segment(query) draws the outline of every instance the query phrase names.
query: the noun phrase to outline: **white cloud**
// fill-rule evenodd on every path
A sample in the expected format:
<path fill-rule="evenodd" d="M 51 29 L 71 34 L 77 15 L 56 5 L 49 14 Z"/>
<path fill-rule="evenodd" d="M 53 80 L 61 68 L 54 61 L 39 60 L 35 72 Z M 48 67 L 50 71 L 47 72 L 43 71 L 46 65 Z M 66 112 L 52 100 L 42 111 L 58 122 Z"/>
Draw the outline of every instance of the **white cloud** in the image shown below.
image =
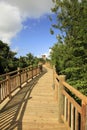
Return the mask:
<path fill-rule="evenodd" d="M 51 50 L 50 48 L 46 54 L 45 54 L 48 59 L 50 59 L 50 54 Z"/>
<path fill-rule="evenodd" d="M 52 6 L 53 5 L 52 0 L 35 0 L 37 1 L 33 0 L 0 0 L 0 39 L 4 41 L 5 42 L 10 43 L 11 39 L 16 36 L 18 32 L 20 32 L 21 29 L 26 29 L 26 27 L 23 27 L 22 22 L 28 18 L 38 18 L 43 15 L 49 13 L 50 13 L 50 9 Z"/>
<path fill-rule="evenodd" d="M 17 53 L 19 50 L 19 48 L 17 47 L 13 48 L 15 49 L 11 49 L 12 51 Z"/>
<path fill-rule="evenodd" d="M 50 9 L 52 6 L 53 5 L 52 0 L 1 0 L 7 2 L 13 6 L 14 6 L 18 7 L 20 11 L 23 15 L 23 17 L 27 17 L 25 16 L 30 17 L 35 17 L 35 18 L 39 17 L 44 14 L 47 13 L 51 12 L 50 11 Z"/>
<path fill-rule="evenodd" d="M 17 7 L 14 7 L 10 5 L 3 2 L 0 2 L 0 39 L 4 41 L 5 42 L 6 42 L 10 43 L 10 39 L 14 37 L 22 28 L 22 26 L 21 21 L 22 21 L 19 10 Z"/>

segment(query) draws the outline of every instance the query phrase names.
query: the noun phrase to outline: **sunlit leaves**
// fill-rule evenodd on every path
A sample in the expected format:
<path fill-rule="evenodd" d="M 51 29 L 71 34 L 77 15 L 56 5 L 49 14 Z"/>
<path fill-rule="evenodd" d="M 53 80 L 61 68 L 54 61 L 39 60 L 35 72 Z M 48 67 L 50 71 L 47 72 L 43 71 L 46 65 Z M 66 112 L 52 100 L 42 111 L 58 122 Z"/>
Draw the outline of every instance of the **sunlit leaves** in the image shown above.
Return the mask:
<path fill-rule="evenodd" d="M 56 65 L 56 70 L 57 68 L 58 73 L 67 75 L 67 81 L 83 93 L 87 95 L 87 72 L 86 74 L 87 68 L 87 0 L 77 1 L 79 0 L 55 0 L 54 2 L 55 4 L 54 9 L 53 7 L 52 12 L 56 14 L 56 24 L 52 24 L 52 28 L 60 29 L 60 30 L 65 32 L 65 36 L 63 38 L 60 34 L 60 37 L 57 37 L 58 41 L 59 42 L 52 47 L 51 57 L 52 63 Z"/>

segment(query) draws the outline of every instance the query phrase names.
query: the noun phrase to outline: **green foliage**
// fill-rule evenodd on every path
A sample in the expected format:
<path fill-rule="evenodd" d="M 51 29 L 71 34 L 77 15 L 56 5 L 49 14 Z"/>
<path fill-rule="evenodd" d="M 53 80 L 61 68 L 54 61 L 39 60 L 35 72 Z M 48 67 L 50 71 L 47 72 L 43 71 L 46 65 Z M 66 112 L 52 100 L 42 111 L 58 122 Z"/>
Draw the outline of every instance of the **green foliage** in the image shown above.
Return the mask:
<path fill-rule="evenodd" d="M 54 8 L 52 8 L 52 13 L 53 11 L 56 15 L 56 22 L 57 24 L 51 26 L 55 28 L 55 29 L 59 29 L 66 34 L 65 35 L 63 38 L 62 34 L 60 37 L 56 37 L 58 38 L 58 42 L 52 47 L 50 56 L 51 56 L 52 65 L 53 64 L 55 64 L 57 72 L 60 74 L 66 74 L 67 78 L 67 81 L 73 86 L 79 90 L 84 94 L 87 95 L 87 72 L 86 74 L 87 68 L 87 0 L 83 0 L 80 2 L 77 0 L 53 0 L 54 4 Z"/>
<path fill-rule="evenodd" d="M 31 65 L 35 66 L 38 65 L 39 61 L 40 61 L 42 60 L 36 57 L 34 57 L 32 53 L 29 53 L 25 56 L 20 56 L 20 58 L 17 58 L 15 57 L 16 53 L 11 51 L 9 46 L 5 43 L 4 44 L 1 40 L 0 43 L 0 74 L 6 73 L 10 71 L 16 70 L 18 67 L 22 68 L 27 67 Z"/>
<path fill-rule="evenodd" d="M 16 58 L 15 57 L 16 53 L 11 51 L 9 47 L 5 42 L 4 44 L 1 40 L 0 43 L 0 74 L 8 72 L 11 70 L 13 70 L 17 67 L 16 64 L 17 66 L 16 62 Z"/>

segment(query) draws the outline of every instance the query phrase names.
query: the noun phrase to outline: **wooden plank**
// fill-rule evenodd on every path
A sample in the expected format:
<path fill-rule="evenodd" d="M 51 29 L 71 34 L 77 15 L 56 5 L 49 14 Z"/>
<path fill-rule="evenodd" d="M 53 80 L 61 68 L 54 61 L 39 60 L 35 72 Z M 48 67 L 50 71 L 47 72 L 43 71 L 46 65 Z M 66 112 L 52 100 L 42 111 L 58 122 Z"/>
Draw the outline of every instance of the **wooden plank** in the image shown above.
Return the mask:
<path fill-rule="evenodd" d="M 53 79 L 52 75 L 52 71 L 51 69 L 47 69 L 48 72 L 39 79 L 39 75 L 38 78 L 38 80 L 34 79 L 31 82 L 21 89 L 20 90 L 5 107 L 2 112 L 1 115 L 1 129 L 5 129 L 24 130 L 68 130 L 63 122 L 61 123 L 58 122 L 58 106 L 56 101 L 55 103 L 54 96 L 54 92 L 52 87 Z M 34 81 L 36 83 L 37 81 L 37 84 L 33 85 Z"/>

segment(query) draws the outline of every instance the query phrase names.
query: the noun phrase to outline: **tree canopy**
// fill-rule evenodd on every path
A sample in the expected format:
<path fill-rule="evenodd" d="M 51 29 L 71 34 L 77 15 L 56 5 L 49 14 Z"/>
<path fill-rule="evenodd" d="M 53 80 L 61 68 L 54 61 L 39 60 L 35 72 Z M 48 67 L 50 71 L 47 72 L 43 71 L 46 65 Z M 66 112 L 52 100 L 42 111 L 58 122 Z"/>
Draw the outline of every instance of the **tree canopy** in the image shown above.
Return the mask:
<path fill-rule="evenodd" d="M 87 0 L 53 0 L 54 4 L 54 8 L 52 8 L 52 12 L 55 13 L 56 17 L 56 23 L 52 24 L 52 26 L 51 31 L 53 35 L 54 28 L 56 29 L 60 29 L 63 33 L 64 31 L 64 35 L 61 35 L 63 34 L 57 36 L 58 41 L 51 49 L 51 55 L 50 53 L 52 63 L 55 64 L 57 72 L 60 74 L 65 74 L 68 82 L 83 93 L 83 94 L 87 95 L 87 56 Z"/>
<path fill-rule="evenodd" d="M 31 53 L 26 54 L 26 56 L 20 56 L 18 59 L 16 56 L 17 53 L 12 51 L 11 50 L 9 46 L 7 45 L 9 44 L 3 43 L 1 40 L 0 43 L 0 74 L 2 74 L 15 70 L 19 67 L 22 68 L 27 67 L 33 65 L 34 66 L 38 65 L 38 64 L 41 60 L 42 64 L 44 60 L 42 58 L 38 58 L 36 57 Z"/>

